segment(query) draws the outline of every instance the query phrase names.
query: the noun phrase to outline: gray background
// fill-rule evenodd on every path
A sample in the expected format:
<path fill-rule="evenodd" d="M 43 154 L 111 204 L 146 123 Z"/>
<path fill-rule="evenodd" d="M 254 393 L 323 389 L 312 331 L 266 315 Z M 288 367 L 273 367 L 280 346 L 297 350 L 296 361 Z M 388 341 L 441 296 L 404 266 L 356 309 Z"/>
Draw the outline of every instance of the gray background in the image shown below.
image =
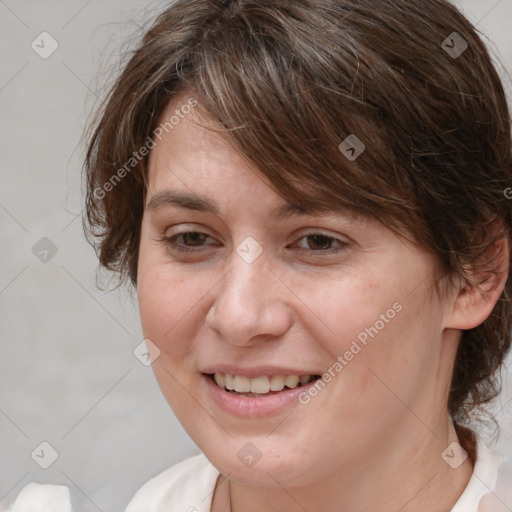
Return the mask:
<path fill-rule="evenodd" d="M 112 73 L 109 63 L 116 62 L 138 28 L 159 11 L 166 2 L 49 0 L 42 2 L 23 0 L 0 0 L 0 142 L 1 146 L 0 233 L 0 342 L 0 502 L 10 502 L 29 481 L 69 485 L 75 511 L 121 511 L 142 482 L 179 460 L 200 452 L 178 423 L 160 393 L 150 367 L 143 366 L 132 353 L 142 339 L 136 301 L 126 290 L 102 291 L 96 287 L 96 259 L 92 248 L 85 242 L 81 225 L 82 195 L 80 174 L 84 148 L 79 144 L 87 117 L 104 91 L 105 81 Z M 512 61 L 512 0 L 470 0 L 457 3 L 492 41 L 491 47 L 505 65 L 501 72 L 510 96 Z M 512 455 L 512 380 L 510 368 L 505 373 L 505 390 L 494 408 L 502 429 L 499 439 L 487 437 L 489 443 Z M 59 454 L 55 463 L 45 470 L 36 465 L 30 454 L 43 440 L 51 444 Z M 48 59 L 42 59 L 30 46 L 42 31 L 50 33 L 60 46 Z M 47 262 L 40 261 L 32 249 L 45 236 L 58 250 Z"/>

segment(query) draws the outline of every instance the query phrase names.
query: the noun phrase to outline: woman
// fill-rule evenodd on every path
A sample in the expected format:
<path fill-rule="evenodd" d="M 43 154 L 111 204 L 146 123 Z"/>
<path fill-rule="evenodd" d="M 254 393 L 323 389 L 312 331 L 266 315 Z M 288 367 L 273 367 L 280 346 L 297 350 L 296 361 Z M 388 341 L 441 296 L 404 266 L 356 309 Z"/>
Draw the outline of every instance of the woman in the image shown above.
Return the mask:
<path fill-rule="evenodd" d="M 501 512 L 512 510 L 512 463 L 485 446 L 479 435 L 468 427 L 472 415 L 498 392 L 497 375 L 510 346 L 511 312 L 509 270 L 512 214 L 505 190 L 510 186 L 512 165 L 510 118 L 502 85 L 479 36 L 456 8 L 443 0 L 360 0 L 236 1 L 178 0 L 160 15 L 114 85 L 91 136 L 87 160 L 87 229 L 103 266 L 130 280 L 137 290 L 148 355 L 165 398 L 190 436 L 203 452 L 156 476 L 137 492 L 126 511 L 358 511 Z"/>

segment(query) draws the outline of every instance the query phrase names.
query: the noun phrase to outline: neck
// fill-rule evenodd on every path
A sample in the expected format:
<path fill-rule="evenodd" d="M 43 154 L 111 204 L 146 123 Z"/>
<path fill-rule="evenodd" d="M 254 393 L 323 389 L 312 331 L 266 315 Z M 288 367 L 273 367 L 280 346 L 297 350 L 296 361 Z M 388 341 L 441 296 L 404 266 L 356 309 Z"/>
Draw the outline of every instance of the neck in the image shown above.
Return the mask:
<path fill-rule="evenodd" d="M 259 512 L 263 510 L 270 512 L 286 510 L 290 512 L 302 512 L 306 510 L 323 510 L 327 512 L 383 512 L 400 510 L 400 512 L 439 512 L 449 510 L 454 506 L 470 479 L 473 467 L 470 456 L 455 470 L 440 456 L 453 441 L 461 443 L 451 420 L 445 416 L 440 419 L 436 428 L 428 428 L 412 415 L 410 421 L 387 437 L 386 442 L 381 441 L 370 447 L 365 457 L 361 457 L 357 464 L 351 463 L 349 468 L 342 468 L 327 478 L 305 487 L 286 488 L 285 486 L 271 489 L 247 486 L 231 480 L 229 496 L 226 505 L 231 501 L 232 512 Z"/>

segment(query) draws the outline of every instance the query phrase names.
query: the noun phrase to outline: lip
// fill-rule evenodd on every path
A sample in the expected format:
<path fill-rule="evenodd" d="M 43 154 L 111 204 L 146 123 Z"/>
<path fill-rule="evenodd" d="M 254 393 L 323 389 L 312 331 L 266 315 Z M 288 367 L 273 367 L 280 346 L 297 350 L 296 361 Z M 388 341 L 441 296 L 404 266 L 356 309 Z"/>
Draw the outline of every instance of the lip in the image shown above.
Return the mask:
<path fill-rule="evenodd" d="M 301 393 L 307 392 L 308 389 L 315 384 L 316 380 L 297 388 L 284 390 L 276 394 L 259 397 L 246 397 L 239 395 L 233 395 L 226 390 L 218 386 L 213 380 L 210 375 L 203 374 L 202 378 L 215 403 L 223 410 L 238 417 L 256 417 L 274 414 L 282 411 L 288 407 L 296 406 L 299 404 L 298 397 Z M 260 373 L 257 375 L 265 375 L 265 373 Z"/>
<path fill-rule="evenodd" d="M 249 378 L 254 378 L 264 376 L 282 375 L 285 376 L 293 375 L 302 376 L 307 376 L 322 375 L 323 372 L 314 370 L 310 372 L 306 370 L 272 366 L 253 366 L 249 368 L 245 368 L 238 366 L 226 364 L 220 364 L 215 366 L 211 366 L 201 370 L 202 374 L 213 374 L 217 373 L 228 374 L 235 376 L 245 376 Z"/>

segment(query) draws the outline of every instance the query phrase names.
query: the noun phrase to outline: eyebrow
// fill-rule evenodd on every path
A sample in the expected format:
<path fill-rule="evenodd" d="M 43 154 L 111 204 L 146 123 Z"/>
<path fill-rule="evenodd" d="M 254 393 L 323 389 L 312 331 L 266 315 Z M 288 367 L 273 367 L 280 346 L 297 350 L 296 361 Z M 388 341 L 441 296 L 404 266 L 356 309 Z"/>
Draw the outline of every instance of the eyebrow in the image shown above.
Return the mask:
<path fill-rule="evenodd" d="M 172 190 L 165 190 L 153 195 L 146 206 L 147 210 L 154 211 L 164 206 L 177 206 L 186 209 L 202 212 L 208 212 L 218 216 L 220 215 L 220 209 L 217 203 L 208 199 L 207 197 L 194 193 L 188 193 Z M 312 215 L 317 212 L 320 213 L 326 210 L 325 208 L 314 208 L 308 207 L 307 209 L 298 203 L 286 203 L 270 210 L 270 215 L 280 219 L 287 217 L 298 216 Z"/>

